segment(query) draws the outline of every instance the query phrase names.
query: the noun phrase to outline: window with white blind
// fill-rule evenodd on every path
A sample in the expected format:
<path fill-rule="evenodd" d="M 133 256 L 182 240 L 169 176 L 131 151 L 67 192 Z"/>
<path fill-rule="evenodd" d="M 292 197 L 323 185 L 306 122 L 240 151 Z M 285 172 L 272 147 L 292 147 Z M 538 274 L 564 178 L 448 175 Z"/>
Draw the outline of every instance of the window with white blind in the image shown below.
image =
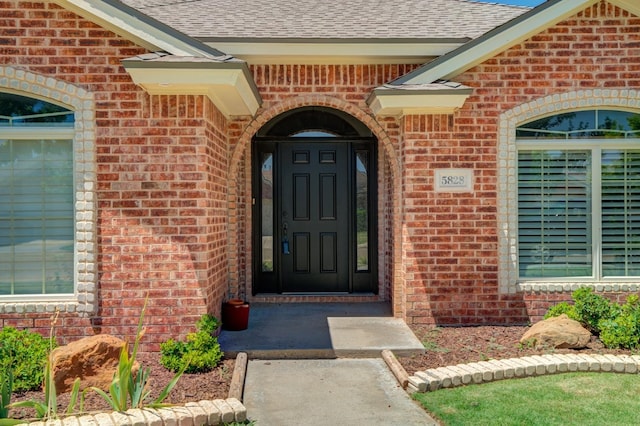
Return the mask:
<path fill-rule="evenodd" d="M 592 110 L 557 115 L 526 124 L 517 129 L 518 203 L 518 269 L 521 280 L 561 279 L 566 280 L 598 280 L 640 276 L 640 115 L 622 111 L 604 110 Z"/>
<path fill-rule="evenodd" d="M 0 93 L 0 296 L 74 294 L 74 231 L 73 112 L 54 104 L 10 93 Z"/>

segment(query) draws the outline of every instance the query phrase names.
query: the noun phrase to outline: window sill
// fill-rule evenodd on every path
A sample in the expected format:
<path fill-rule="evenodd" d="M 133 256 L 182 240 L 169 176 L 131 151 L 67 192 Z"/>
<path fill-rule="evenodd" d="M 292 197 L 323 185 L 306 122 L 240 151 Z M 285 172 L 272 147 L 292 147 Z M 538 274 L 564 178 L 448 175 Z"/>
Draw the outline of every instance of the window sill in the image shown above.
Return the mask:
<path fill-rule="evenodd" d="M 636 292 L 640 290 L 640 282 L 557 282 L 520 282 L 516 284 L 517 292 L 537 293 L 571 292 L 579 288 L 588 287 L 592 288 L 595 292 Z"/>

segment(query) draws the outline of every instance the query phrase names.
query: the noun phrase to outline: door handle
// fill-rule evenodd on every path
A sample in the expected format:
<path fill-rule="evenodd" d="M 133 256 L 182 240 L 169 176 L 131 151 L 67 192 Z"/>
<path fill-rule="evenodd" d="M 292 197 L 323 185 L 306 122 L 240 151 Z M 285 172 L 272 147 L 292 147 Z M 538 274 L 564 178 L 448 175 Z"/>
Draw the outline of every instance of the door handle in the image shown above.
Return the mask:
<path fill-rule="evenodd" d="M 283 232 L 282 249 L 282 253 L 285 255 L 289 255 L 290 253 L 288 236 L 287 234 L 288 224 L 287 222 L 283 222 Z"/>

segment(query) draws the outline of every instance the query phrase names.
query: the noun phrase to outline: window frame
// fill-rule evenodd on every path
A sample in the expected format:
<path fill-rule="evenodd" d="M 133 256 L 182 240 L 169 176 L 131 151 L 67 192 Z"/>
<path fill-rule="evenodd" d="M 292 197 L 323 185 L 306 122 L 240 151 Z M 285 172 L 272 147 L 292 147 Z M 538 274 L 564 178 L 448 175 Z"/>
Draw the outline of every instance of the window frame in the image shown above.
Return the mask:
<path fill-rule="evenodd" d="M 56 127 L 55 132 L 71 132 L 72 136 L 74 189 L 73 195 L 75 216 L 74 221 L 74 294 L 56 295 L 12 295 L 0 298 L 0 314 L 14 315 L 31 313 L 36 314 L 51 313 L 56 311 L 81 317 L 91 317 L 97 313 L 99 306 L 97 226 L 97 200 L 96 105 L 94 94 L 81 87 L 64 81 L 8 66 L 0 66 L 0 91 L 28 97 L 59 105 L 73 112 L 74 120 L 73 125 Z M 29 132 L 33 135 L 39 126 L 1 126 L 0 131 L 5 135 L 20 136 L 20 132 Z M 43 127 L 48 130 L 52 127 Z"/>
<path fill-rule="evenodd" d="M 602 109 L 617 110 L 640 114 L 640 94 L 632 89 L 598 89 L 576 90 L 534 98 L 522 104 L 513 105 L 511 109 L 505 110 L 498 115 L 497 148 L 496 154 L 497 168 L 497 221 L 498 243 L 498 289 L 501 294 L 531 293 L 536 294 L 570 292 L 583 287 L 589 287 L 597 291 L 635 292 L 640 290 L 640 279 L 582 280 L 573 281 L 565 279 L 554 281 L 547 279 L 536 281 L 519 281 L 519 276 L 517 252 L 518 243 L 517 192 L 518 191 L 516 129 L 533 121 L 553 115 L 581 110 Z M 618 139 L 616 143 L 629 143 L 636 139 Z M 563 137 L 563 143 L 568 142 Z"/>
<path fill-rule="evenodd" d="M 532 282 L 573 282 L 580 283 L 587 282 L 596 283 L 601 282 L 634 281 L 640 280 L 640 276 L 623 276 L 603 277 L 602 272 L 602 239 L 602 151 L 609 149 L 630 150 L 640 150 L 640 138 L 617 138 L 611 139 L 607 138 L 569 139 L 540 139 L 516 138 L 516 150 L 537 151 L 551 150 L 564 151 L 591 151 L 591 168 L 592 174 L 591 178 L 592 210 L 591 214 L 592 246 L 592 277 L 547 277 L 533 278 L 523 277 L 519 275 L 520 266 L 516 264 L 517 278 L 519 283 Z M 516 259 L 519 259 L 519 252 L 520 244 L 516 239 Z M 516 160 L 516 185 L 518 184 L 517 179 L 517 157 Z M 519 204 L 516 200 L 516 209 Z"/>

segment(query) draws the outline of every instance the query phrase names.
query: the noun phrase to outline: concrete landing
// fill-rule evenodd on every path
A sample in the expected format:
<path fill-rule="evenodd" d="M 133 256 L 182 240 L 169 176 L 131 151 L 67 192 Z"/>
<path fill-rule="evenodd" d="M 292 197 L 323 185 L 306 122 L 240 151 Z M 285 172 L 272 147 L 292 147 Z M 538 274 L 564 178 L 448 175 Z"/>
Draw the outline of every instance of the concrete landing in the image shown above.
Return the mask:
<path fill-rule="evenodd" d="M 342 358 L 379 358 L 382 350 L 387 349 L 391 350 L 398 356 L 407 356 L 424 353 L 424 347 L 402 320 L 392 317 L 390 307 L 387 303 L 297 303 L 277 304 L 257 303 L 251 305 L 248 330 L 232 331 L 223 330 L 218 340 L 226 357 L 234 357 L 240 352 L 245 352 L 252 359 L 319 359 Z"/>

